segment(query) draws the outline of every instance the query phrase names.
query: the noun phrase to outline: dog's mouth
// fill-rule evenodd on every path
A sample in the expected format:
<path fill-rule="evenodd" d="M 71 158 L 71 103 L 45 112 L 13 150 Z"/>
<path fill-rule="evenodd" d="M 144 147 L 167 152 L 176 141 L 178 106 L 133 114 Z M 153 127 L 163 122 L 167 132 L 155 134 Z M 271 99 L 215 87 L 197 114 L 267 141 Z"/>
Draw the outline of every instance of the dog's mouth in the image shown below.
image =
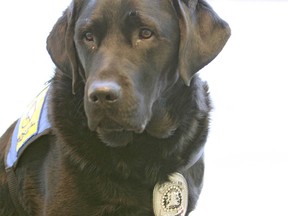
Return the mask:
<path fill-rule="evenodd" d="M 107 132 L 122 132 L 126 129 L 123 126 L 112 120 L 108 119 L 103 119 L 97 126 L 97 130 L 99 130 Z"/>
<path fill-rule="evenodd" d="M 139 126 L 134 126 L 127 124 L 122 123 L 122 124 L 119 123 L 114 120 L 107 118 L 102 118 L 104 119 L 100 120 L 98 124 L 95 124 L 91 125 L 90 123 L 90 130 L 94 131 L 113 132 L 125 132 L 123 131 L 138 133 L 142 133 L 145 129 L 146 124 L 143 124 Z"/>
<path fill-rule="evenodd" d="M 142 133 L 145 129 L 146 125 L 146 123 L 139 126 L 132 126 L 128 124 L 120 123 L 119 123 L 112 119 L 108 118 L 103 118 L 103 119 L 96 121 L 95 120 L 91 123 L 89 123 L 89 127 L 91 131 L 93 131 L 97 133 L 99 138 L 108 146 L 113 147 L 121 147 L 125 146 L 132 141 L 133 137 L 133 134 L 138 134 Z"/>

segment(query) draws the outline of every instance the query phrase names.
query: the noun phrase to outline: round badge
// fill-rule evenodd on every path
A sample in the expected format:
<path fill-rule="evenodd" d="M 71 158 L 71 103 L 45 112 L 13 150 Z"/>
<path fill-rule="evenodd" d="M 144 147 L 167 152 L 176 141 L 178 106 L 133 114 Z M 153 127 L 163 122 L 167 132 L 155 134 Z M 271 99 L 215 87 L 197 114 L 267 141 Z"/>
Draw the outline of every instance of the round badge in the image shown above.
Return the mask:
<path fill-rule="evenodd" d="M 156 184 L 154 188 L 153 195 L 153 204 L 154 212 L 155 216 L 183 216 L 186 214 L 188 203 L 188 188 L 186 180 L 180 173 L 175 173 L 170 176 L 169 177 L 169 181 L 162 184 Z"/>

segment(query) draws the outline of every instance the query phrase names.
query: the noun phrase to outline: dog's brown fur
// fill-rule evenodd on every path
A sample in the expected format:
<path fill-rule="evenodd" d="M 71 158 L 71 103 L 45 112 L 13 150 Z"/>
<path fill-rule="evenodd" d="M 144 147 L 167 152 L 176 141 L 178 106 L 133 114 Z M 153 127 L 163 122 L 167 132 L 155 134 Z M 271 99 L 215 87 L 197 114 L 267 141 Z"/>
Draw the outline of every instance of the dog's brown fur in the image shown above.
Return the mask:
<path fill-rule="evenodd" d="M 171 173 L 180 172 L 185 176 L 189 187 L 189 203 L 187 215 L 195 206 L 201 191 L 204 168 L 203 157 L 203 149 L 208 130 L 210 105 L 207 86 L 195 73 L 216 57 L 225 44 L 230 34 L 230 29 L 203 0 L 167 0 L 163 1 L 147 0 L 74 0 L 56 24 L 48 38 L 47 47 L 52 59 L 57 67 L 55 75 L 50 84 L 49 99 L 49 117 L 52 127 L 52 132 L 35 141 L 23 154 L 15 170 L 18 183 L 18 199 L 27 215 L 37 215 L 56 216 L 70 215 L 119 216 L 143 216 L 153 215 L 152 200 L 152 193 L 154 185 L 165 181 Z M 0 216 L 20 215 L 15 210 L 8 187 L 5 166 L 5 156 L 10 144 L 10 140 L 15 124 L 13 124 L 0 139 Z"/>

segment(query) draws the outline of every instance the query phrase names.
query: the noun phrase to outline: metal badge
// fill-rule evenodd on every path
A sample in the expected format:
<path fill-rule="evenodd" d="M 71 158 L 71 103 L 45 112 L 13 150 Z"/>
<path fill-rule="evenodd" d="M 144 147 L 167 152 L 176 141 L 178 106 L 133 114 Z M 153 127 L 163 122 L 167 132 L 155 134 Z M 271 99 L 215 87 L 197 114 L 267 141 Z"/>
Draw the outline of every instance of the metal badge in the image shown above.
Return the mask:
<path fill-rule="evenodd" d="M 187 210 L 188 202 L 188 188 L 186 180 L 180 173 L 175 173 L 170 176 L 169 177 L 169 181 L 162 184 L 161 185 L 157 183 L 154 188 L 153 195 L 153 207 L 155 216 L 185 216 Z"/>

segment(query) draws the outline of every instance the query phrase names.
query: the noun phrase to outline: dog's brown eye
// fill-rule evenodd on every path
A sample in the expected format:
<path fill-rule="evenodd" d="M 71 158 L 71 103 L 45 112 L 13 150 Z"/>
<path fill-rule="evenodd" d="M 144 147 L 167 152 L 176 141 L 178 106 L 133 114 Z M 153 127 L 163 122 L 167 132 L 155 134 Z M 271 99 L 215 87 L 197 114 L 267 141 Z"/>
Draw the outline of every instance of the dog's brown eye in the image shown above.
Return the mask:
<path fill-rule="evenodd" d="M 88 32 L 85 34 L 85 40 L 90 42 L 94 41 L 94 37 L 92 33 Z"/>
<path fill-rule="evenodd" d="M 148 39 L 152 37 L 153 36 L 153 32 L 151 30 L 144 28 L 146 29 L 141 29 L 141 30 L 139 34 L 140 39 Z"/>

